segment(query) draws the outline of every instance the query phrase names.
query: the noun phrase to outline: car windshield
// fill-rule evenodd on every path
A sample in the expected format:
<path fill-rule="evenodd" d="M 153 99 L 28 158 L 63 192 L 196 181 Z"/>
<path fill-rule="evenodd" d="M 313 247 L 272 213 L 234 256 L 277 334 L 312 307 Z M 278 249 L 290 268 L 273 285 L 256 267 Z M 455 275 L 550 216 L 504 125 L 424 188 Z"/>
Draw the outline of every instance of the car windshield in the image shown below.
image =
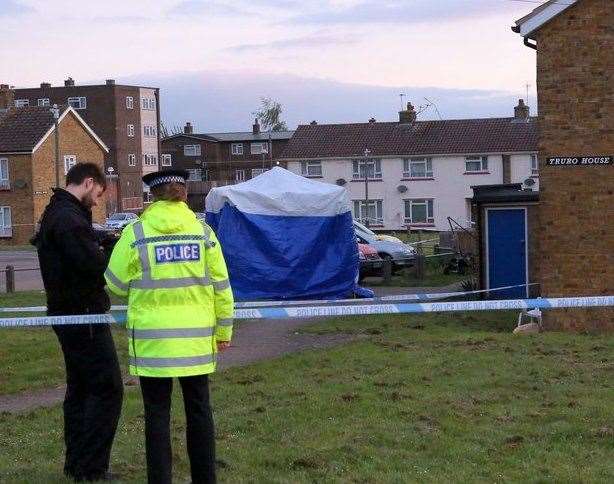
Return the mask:
<path fill-rule="evenodd" d="M 110 221 L 122 221 L 126 219 L 127 218 L 126 214 L 121 213 L 118 213 L 111 215 L 109 218 Z"/>
<path fill-rule="evenodd" d="M 367 234 L 373 237 L 377 237 L 377 234 L 359 222 L 355 221 L 354 220 L 354 225 L 356 229 L 363 233 Z"/>

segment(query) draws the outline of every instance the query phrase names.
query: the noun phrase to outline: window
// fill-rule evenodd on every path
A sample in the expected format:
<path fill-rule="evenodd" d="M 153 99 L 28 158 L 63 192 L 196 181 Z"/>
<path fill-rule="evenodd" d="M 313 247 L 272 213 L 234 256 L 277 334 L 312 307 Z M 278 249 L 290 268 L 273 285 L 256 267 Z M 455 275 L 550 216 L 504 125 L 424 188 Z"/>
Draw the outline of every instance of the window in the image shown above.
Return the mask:
<path fill-rule="evenodd" d="M 244 169 L 236 169 L 235 172 L 235 181 L 240 182 L 241 182 L 245 181 L 246 177 L 246 170 Z"/>
<path fill-rule="evenodd" d="M 467 156 L 465 159 L 466 168 L 465 169 L 466 173 L 482 173 L 488 171 L 488 156 Z"/>
<path fill-rule="evenodd" d="M 156 108 L 156 100 L 153 98 L 142 98 L 141 101 L 141 106 L 143 110 L 155 110 Z"/>
<path fill-rule="evenodd" d="M 65 175 L 67 174 L 71 167 L 75 165 L 77 163 L 76 156 L 74 155 L 64 155 L 64 165 Z"/>
<path fill-rule="evenodd" d="M 147 137 L 156 137 L 156 128 L 155 126 L 147 125 L 145 126 L 144 127 L 144 136 Z"/>
<path fill-rule="evenodd" d="M 201 154 L 201 145 L 185 145 L 184 148 L 184 156 L 200 156 Z"/>
<path fill-rule="evenodd" d="M 77 110 L 86 109 L 87 106 L 86 97 L 69 97 L 68 100 L 68 104 L 72 107 Z"/>
<path fill-rule="evenodd" d="M 161 165 L 164 166 L 172 166 L 172 155 L 170 154 L 162 154 L 161 157 Z"/>
<path fill-rule="evenodd" d="M 0 237 L 12 237 L 12 229 L 11 212 L 11 208 L 7 206 L 2 206 L 4 207 L 0 207 Z"/>
<path fill-rule="evenodd" d="M 151 154 L 144 154 L 143 157 L 143 164 L 147 166 L 156 166 L 158 162 L 157 159 L 157 155 Z"/>
<path fill-rule="evenodd" d="M 252 178 L 253 178 L 262 174 L 267 171 L 267 169 L 261 168 L 255 168 L 251 170 L 251 174 Z"/>
<path fill-rule="evenodd" d="M 48 98 L 39 98 L 37 101 L 37 105 L 40 107 L 46 107 L 50 106 L 50 99 Z"/>
<path fill-rule="evenodd" d="M 354 218 L 362 223 L 366 223 L 368 219 L 369 225 L 383 225 L 383 200 L 369 200 L 368 211 L 366 209 L 367 205 L 365 200 L 353 200 L 353 206 Z"/>
<path fill-rule="evenodd" d="M 134 154 L 129 154 L 128 157 L 128 165 L 131 166 L 136 166 L 136 155 Z"/>
<path fill-rule="evenodd" d="M 6 190 L 10 189 L 9 171 L 8 164 L 8 159 L 4 158 L 0 158 L 0 190 Z"/>
<path fill-rule="evenodd" d="M 321 161 L 307 161 L 301 163 L 301 174 L 306 177 L 322 177 L 322 168 Z"/>
<path fill-rule="evenodd" d="M 19 108 L 22 107 L 28 107 L 29 105 L 29 100 L 27 99 L 16 99 L 14 102 L 15 107 Z"/>
<path fill-rule="evenodd" d="M 130 124 L 128 124 L 127 127 L 127 136 L 130 137 L 134 137 L 135 132 L 134 127 L 134 125 Z"/>
<path fill-rule="evenodd" d="M 539 169 L 538 156 L 536 155 L 531 155 L 531 176 L 535 176 L 539 175 Z"/>
<path fill-rule="evenodd" d="M 365 162 L 365 160 L 353 160 L 353 179 L 365 179 L 365 169 L 369 179 L 382 179 L 381 160 L 377 159 L 375 160 L 369 160 Z"/>
<path fill-rule="evenodd" d="M 403 178 L 433 178 L 432 160 L 429 158 L 412 158 L 406 159 L 404 161 Z"/>
<path fill-rule="evenodd" d="M 243 144 L 241 143 L 232 143 L 231 146 L 231 154 L 235 156 L 243 155 Z"/>
<path fill-rule="evenodd" d="M 411 200 L 405 200 L 405 224 L 434 224 L 433 205 L 433 199 L 413 199 Z"/>
<path fill-rule="evenodd" d="M 188 181 L 201 181 L 203 180 L 203 176 L 202 169 L 189 169 L 187 170 L 189 174 Z"/>
<path fill-rule="evenodd" d="M 250 148 L 251 155 L 252 154 L 256 154 L 256 155 L 269 153 L 268 152 L 268 147 L 267 143 L 251 143 Z"/>
<path fill-rule="evenodd" d="M 129 96 L 127 96 L 126 99 L 126 108 L 132 110 L 134 107 L 134 101 L 133 97 Z"/>

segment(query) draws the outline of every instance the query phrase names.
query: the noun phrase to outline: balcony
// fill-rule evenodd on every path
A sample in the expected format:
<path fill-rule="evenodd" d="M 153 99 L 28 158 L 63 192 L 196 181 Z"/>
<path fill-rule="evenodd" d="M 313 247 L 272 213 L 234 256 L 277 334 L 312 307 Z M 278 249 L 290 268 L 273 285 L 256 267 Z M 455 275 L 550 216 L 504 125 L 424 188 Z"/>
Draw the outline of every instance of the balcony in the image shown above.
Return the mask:
<path fill-rule="evenodd" d="M 0 180 L 0 190 L 10 190 L 11 186 L 10 185 L 10 181 L 8 180 Z"/>
<path fill-rule="evenodd" d="M 12 230 L 12 226 L 5 227 L 1 226 L 0 227 L 0 238 L 8 238 L 12 237 L 13 233 Z"/>

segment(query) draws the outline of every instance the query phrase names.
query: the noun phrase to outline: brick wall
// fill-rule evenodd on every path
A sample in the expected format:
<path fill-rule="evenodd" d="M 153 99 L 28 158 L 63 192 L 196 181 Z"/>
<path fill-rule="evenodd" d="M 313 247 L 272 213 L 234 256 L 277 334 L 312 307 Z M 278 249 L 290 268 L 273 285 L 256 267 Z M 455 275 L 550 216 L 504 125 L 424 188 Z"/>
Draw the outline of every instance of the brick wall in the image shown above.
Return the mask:
<path fill-rule="evenodd" d="M 33 209 L 32 188 L 31 165 L 31 154 L 13 155 L 4 155 L 0 154 L 0 158 L 8 158 L 10 189 L 0 191 L 0 206 L 6 206 L 11 207 L 12 237 L 8 238 L 0 237 L 0 246 L 15 245 L 25 245 L 29 243 L 29 239 L 33 233 Z M 20 181 L 26 182 L 22 188 L 17 187 Z"/>
<path fill-rule="evenodd" d="M 611 294 L 614 289 L 614 166 L 595 166 L 558 168 L 545 166 L 545 158 L 558 155 L 614 155 L 614 8 L 612 0 L 582 0 L 542 28 L 537 34 L 538 48 L 537 63 L 540 134 L 540 214 L 541 274 L 542 294 L 552 297 Z M 603 309 L 554 311 L 547 314 L 546 324 L 551 328 L 573 330 L 614 329 L 614 308 Z"/>

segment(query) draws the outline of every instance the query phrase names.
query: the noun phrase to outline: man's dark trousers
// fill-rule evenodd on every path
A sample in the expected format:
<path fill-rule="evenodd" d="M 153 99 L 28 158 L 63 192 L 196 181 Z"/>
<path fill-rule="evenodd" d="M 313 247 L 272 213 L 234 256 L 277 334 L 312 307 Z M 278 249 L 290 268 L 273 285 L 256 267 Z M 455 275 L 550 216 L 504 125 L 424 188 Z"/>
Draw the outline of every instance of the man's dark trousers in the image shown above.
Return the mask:
<path fill-rule="evenodd" d="M 199 375 L 188 377 L 180 377 L 179 381 L 182 388 L 187 426 L 187 448 L 190 461 L 192 484 L 206 484 L 215 483 L 215 445 L 213 420 L 209 400 L 208 375 Z M 140 377 L 140 384 L 144 402 L 148 484 L 170 484 L 172 479 L 172 460 L 170 430 L 170 411 L 173 382 L 172 378 Z"/>
<path fill-rule="evenodd" d="M 92 480 L 102 477 L 108 471 L 111 449 L 121 410 L 123 391 L 122 377 L 114 344 L 109 325 L 72 325 L 68 326 L 53 326 L 62 348 L 66 367 L 67 385 L 64 407 L 66 457 L 64 471 L 68 475 L 78 480 Z"/>

